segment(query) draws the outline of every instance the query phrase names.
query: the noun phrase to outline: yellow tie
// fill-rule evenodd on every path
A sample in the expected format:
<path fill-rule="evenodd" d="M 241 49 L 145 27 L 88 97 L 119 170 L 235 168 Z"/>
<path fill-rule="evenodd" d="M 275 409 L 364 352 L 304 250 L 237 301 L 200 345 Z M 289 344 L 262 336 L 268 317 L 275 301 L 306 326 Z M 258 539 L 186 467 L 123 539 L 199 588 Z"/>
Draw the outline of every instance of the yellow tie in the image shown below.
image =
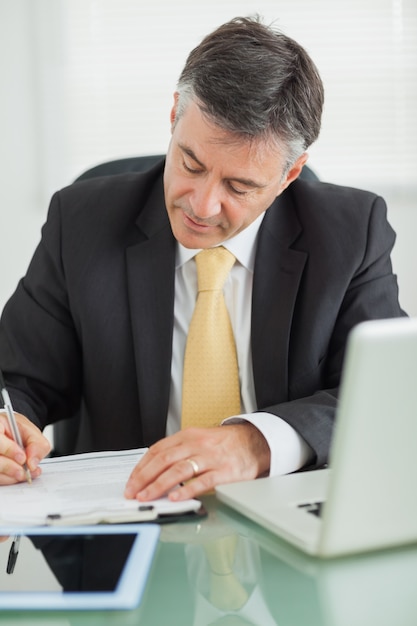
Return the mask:
<path fill-rule="evenodd" d="M 238 542 L 238 538 L 236 534 L 224 536 L 207 542 L 203 545 L 210 569 L 210 600 L 213 605 L 224 611 L 237 611 L 242 608 L 248 599 L 248 594 L 242 583 L 236 575 L 234 571 L 234 564 Z"/>
<path fill-rule="evenodd" d="M 240 413 L 240 391 L 236 348 L 232 329 L 223 294 L 223 285 L 235 261 L 235 257 L 222 246 L 204 250 L 196 255 L 198 282 L 198 297 L 189 329 L 184 362 L 182 410 L 182 428 L 189 426 L 211 427 L 218 425 L 226 417 Z"/>

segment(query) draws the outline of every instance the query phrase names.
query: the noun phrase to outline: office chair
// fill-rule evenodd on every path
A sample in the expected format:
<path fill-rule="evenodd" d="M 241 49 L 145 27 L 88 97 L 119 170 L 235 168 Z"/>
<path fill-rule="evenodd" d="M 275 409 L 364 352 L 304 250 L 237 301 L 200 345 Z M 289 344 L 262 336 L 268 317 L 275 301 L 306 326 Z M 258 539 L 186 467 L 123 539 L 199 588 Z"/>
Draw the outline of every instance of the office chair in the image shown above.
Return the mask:
<path fill-rule="evenodd" d="M 159 161 L 165 158 L 165 155 L 159 154 L 161 155 L 151 155 L 118 159 L 101 163 L 87 170 L 78 177 L 75 182 L 91 178 L 131 172 L 144 171 L 148 170 Z"/>
<path fill-rule="evenodd" d="M 75 182 L 87 179 L 97 177 L 137 171 L 145 171 L 149 169 L 159 161 L 165 158 L 165 155 L 161 154 L 157 155 L 152 155 L 124 158 L 99 164 L 89 169 L 80 175 Z M 316 181 L 319 180 L 316 174 L 307 166 L 304 167 L 299 177 L 305 180 Z"/>
<path fill-rule="evenodd" d="M 130 172 L 145 171 L 149 169 L 159 161 L 165 158 L 165 155 L 152 155 L 133 157 L 114 160 L 99 164 L 89 169 L 80 175 L 75 182 L 81 181 L 86 179 L 117 174 Z M 71 454 L 75 452 L 77 438 L 79 427 L 79 418 L 78 414 L 69 419 L 58 422 L 53 425 L 53 448 L 51 456 L 59 456 Z M 300 176 L 303 180 L 316 181 L 320 180 L 309 167 L 304 166 Z"/>

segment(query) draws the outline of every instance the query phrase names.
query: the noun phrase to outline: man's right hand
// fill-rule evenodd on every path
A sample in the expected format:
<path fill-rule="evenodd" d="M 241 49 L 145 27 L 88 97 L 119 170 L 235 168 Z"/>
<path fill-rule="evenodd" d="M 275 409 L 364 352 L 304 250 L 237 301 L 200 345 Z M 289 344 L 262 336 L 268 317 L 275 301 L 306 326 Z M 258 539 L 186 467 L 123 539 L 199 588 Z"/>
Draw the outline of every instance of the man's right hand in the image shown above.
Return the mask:
<path fill-rule="evenodd" d="M 25 481 L 26 477 L 22 465 L 27 462 L 33 480 L 41 474 L 39 463 L 49 452 L 51 448 L 50 442 L 34 424 L 21 414 L 15 413 L 17 423 L 21 436 L 24 448 L 23 451 L 14 440 L 8 424 L 7 416 L 3 411 L 0 415 L 0 485 L 8 485 Z"/>

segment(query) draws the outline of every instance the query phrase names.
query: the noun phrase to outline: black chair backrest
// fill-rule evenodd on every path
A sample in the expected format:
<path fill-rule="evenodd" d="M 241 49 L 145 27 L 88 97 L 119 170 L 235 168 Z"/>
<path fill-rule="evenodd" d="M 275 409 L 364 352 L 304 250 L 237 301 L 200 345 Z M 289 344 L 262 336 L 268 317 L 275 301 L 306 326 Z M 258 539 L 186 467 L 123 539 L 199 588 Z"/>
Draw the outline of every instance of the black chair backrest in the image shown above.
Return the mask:
<path fill-rule="evenodd" d="M 159 154 L 161 155 L 153 155 L 125 158 L 119 159 L 101 163 L 87 170 L 76 179 L 78 181 L 101 176 L 105 176 L 138 171 L 145 171 L 149 169 L 159 161 L 165 158 L 165 155 Z"/>
<path fill-rule="evenodd" d="M 123 173 L 141 171 L 145 171 L 149 169 L 159 161 L 165 158 L 165 155 L 161 154 L 157 155 L 151 155 L 134 157 L 119 159 L 102 163 L 95 166 L 82 173 L 77 179 L 78 181 L 101 176 L 105 176 Z M 303 180 L 319 180 L 315 173 L 308 166 L 304 166 L 300 176 Z"/>

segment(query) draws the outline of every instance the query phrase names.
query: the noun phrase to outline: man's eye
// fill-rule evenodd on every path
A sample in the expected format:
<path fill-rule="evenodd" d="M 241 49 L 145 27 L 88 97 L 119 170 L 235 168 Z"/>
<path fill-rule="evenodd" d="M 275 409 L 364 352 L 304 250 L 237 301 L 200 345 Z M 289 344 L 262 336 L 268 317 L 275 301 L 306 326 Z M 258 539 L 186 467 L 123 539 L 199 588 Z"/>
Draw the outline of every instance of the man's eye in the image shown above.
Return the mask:
<path fill-rule="evenodd" d="M 183 162 L 183 166 L 186 171 L 193 174 L 196 174 L 202 171 L 198 168 L 194 168 L 188 165 L 187 164 L 184 160 Z"/>
<path fill-rule="evenodd" d="M 248 192 L 248 190 L 244 190 L 238 189 L 235 187 L 230 183 L 229 182 L 229 187 L 230 189 L 235 195 L 242 196 L 246 195 Z"/>

